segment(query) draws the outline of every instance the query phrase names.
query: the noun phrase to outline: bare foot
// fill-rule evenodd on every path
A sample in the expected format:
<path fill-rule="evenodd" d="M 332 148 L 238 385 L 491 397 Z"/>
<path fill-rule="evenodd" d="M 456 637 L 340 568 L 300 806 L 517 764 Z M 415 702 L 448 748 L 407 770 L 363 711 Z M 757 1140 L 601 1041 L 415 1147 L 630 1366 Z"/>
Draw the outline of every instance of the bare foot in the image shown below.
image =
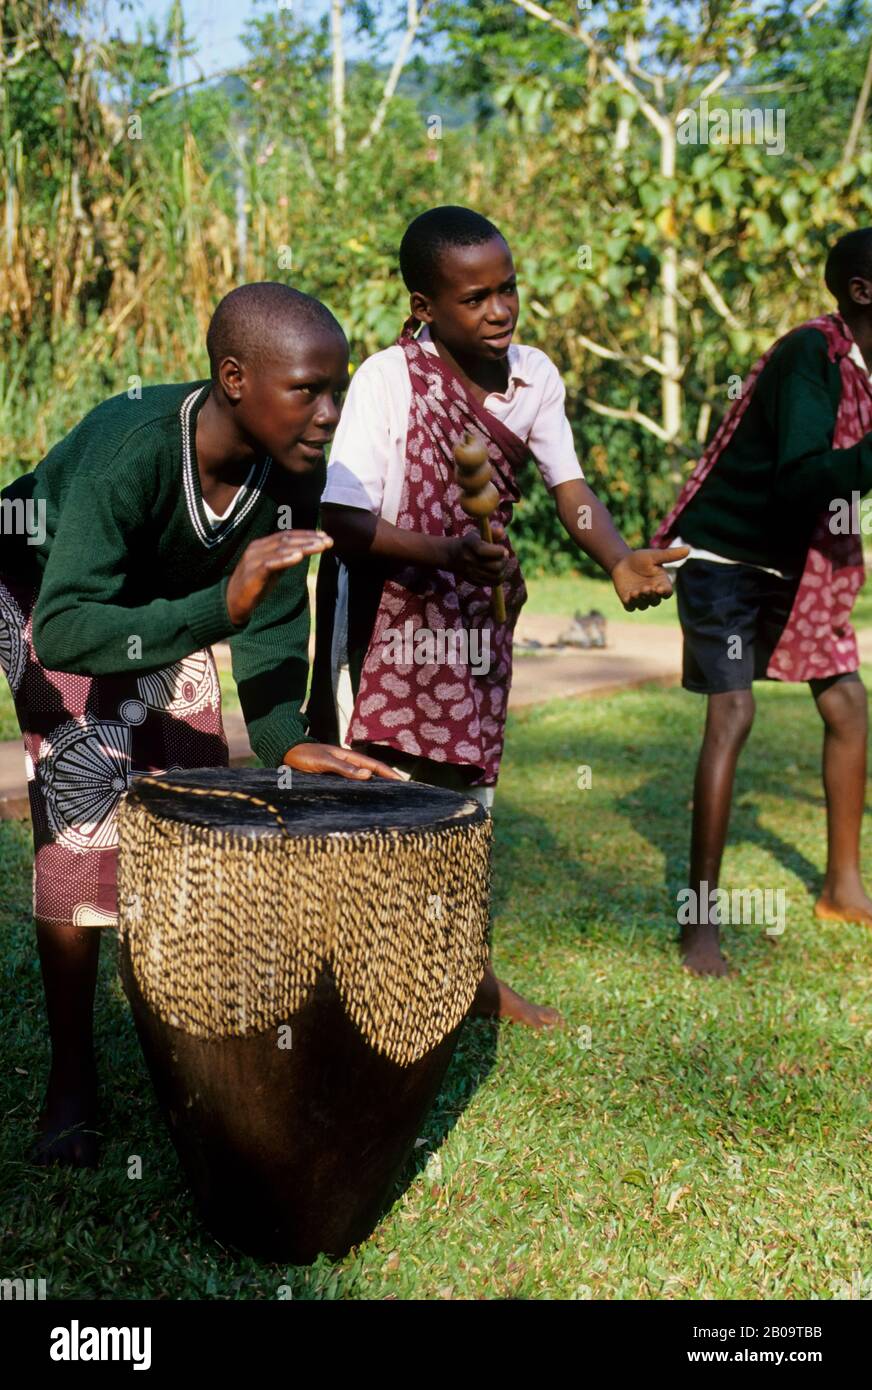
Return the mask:
<path fill-rule="evenodd" d="M 41 1166 L 58 1164 L 76 1167 L 97 1167 L 97 1139 L 94 1129 L 96 1123 L 97 1107 L 96 1073 L 90 1069 L 75 1075 L 57 1075 L 53 1070 L 49 1080 L 44 1106 L 38 1121 L 38 1136 L 33 1149 L 33 1162 Z"/>
<path fill-rule="evenodd" d="M 469 1012 L 476 1017 L 497 1017 L 538 1030 L 563 1026 L 564 1020 L 558 1011 L 549 1007 L 537 1005 L 527 1000 L 496 977 L 492 967 L 488 965 Z"/>
<path fill-rule="evenodd" d="M 814 907 L 815 916 L 819 919 L 856 923 L 872 926 L 872 901 L 861 888 L 853 893 L 840 894 L 832 893 L 825 888 Z"/>
<path fill-rule="evenodd" d="M 729 973 L 729 966 L 721 952 L 717 927 L 712 924 L 688 924 L 682 928 L 680 944 L 683 967 L 691 973 L 698 975 L 724 976 Z"/>

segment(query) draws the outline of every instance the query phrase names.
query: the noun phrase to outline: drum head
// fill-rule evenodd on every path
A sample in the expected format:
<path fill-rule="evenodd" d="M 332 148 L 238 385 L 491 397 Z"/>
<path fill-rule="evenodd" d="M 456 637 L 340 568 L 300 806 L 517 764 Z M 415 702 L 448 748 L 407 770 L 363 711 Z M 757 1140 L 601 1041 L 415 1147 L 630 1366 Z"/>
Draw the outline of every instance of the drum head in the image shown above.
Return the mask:
<path fill-rule="evenodd" d="M 401 833 L 452 826 L 467 827 L 486 819 L 487 813 L 478 801 L 463 794 L 414 782 L 390 781 L 376 776 L 360 783 L 340 776 L 307 774 L 286 769 L 293 779 L 290 787 L 279 786 L 280 770 L 215 768 L 175 772 L 134 779 L 127 801 L 142 805 L 155 817 L 192 825 L 217 828 L 256 837 L 281 835 L 300 836 L 341 834 L 376 830 Z"/>

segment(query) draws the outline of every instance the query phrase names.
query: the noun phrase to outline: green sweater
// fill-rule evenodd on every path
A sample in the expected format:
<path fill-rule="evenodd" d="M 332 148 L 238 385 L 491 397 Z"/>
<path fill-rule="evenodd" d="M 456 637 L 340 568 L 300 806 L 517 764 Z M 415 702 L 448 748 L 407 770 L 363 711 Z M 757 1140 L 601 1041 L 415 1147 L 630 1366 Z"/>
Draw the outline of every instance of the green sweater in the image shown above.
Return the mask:
<path fill-rule="evenodd" d="M 315 526 L 323 469 L 310 476 L 291 476 L 267 459 L 258 465 L 247 494 L 224 524 L 213 530 L 204 512 L 195 451 L 195 417 L 208 395 L 209 382 L 145 388 L 137 401 L 120 394 L 96 407 L 34 469 L 3 490 L 2 500 L 31 499 L 46 518 L 45 541 L 31 546 L 24 535 L 2 536 L 0 571 L 31 579 L 39 589 L 33 620 L 33 646 L 45 668 L 94 676 L 140 673 L 173 663 L 214 642 L 229 638 L 235 679 L 253 750 L 265 765 L 278 766 L 289 748 L 308 738 L 301 708 L 307 686 L 309 617 L 305 562 L 285 571 L 243 630 L 232 627 L 225 599 L 228 578 L 248 543 L 276 531 L 291 507 L 294 528 Z"/>
<path fill-rule="evenodd" d="M 833 450 L 832 443 L 841 390 L 839 365 L 829 361 L 825 336 L 814 328 L 796 331 L 778 346 L 762 371 L 748 407 L 730 443 L 700 489 L 678 519 L 677 531 L 685 542 L 732 559 L 773 568 L 794 576 L 801 572 L 816 521 L 835 497 L 850 501 L 853 490 L 865 494 L 872 486 L 872 434 L 851 448 Z"/>

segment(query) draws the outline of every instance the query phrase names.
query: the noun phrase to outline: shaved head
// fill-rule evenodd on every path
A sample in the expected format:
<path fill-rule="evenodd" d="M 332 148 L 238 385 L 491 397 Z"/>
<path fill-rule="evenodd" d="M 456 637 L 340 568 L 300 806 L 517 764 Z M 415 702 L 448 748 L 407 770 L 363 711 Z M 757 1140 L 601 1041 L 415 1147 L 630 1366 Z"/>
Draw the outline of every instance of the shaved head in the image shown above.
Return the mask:
<path fill-rule="evenodd" d="M 221 360 L 231 356 L 256 369 L 274 358 L 287 356 L 289 350 L 315 339 L 333 336 L 345 343 L 345 334 L 333 314 L 318 300 L 281 282 L 255 282 L 238 287 L 225 296 L 217 307 L 209 325 L 206 342 L 212 377 L 216 381 Z"/>

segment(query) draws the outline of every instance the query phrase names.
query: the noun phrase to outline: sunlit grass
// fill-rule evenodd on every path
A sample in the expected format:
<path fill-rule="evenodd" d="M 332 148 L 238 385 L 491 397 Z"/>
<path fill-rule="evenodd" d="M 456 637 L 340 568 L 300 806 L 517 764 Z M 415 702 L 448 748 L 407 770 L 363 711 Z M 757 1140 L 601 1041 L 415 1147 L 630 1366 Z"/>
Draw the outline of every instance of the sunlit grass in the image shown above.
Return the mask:
<path fill-rule="evenodd" d="M 599 701 L 557 701 L 512 718 L 496 810 L 495 955 L 497 970 L 517 987 L 564 1010 L 567 1030 L 546 1038 L 481 1022 L 467 1026 L 436 1108 L 423 1127 L 418 1166 L 371 1239 L 341 1262 L 296 1270 L 226 1254 L 202 1233 L 160 1120 L 114 965 L 114 939 L 106 935 L 97 1018 L 104 1095 L 103 1164 L 97 1173 L 42 1172 L 27 1164 L 28 1143 L 45 1073 L 47 1046 L 39 974 L 28 917 L 30 859 L 26 826 L 0 825 L 3 970 L 3 1272 L 48 1278 L 49 1297 L 273 1298 L 288 1283 L 296 1298 L 832 1298 L 868 1290 L 872 1120 L 868 1082 L 872 934 L 859 927 L 820 926 L 810 913 L 824 858 L 818 717 L 804 688 L 761 687 L 758 722 L 744 758 L 723 882 L 729 886 L 784 887 L 788 903 L 787 931 L 776 940 L 754 926 L 727 930 L 727 949 L 737 973 L 724 981 L 692 981 L 675 964 L 675 894 L 684 874 L 691 775 L 703 702 L 678 690 L 642 690 Z M 127 1178 L 130 1154 L 143 1158 L 142 1180 Z M 592 769 L 592 787 L 578 790 L 577 768 Z"/>

